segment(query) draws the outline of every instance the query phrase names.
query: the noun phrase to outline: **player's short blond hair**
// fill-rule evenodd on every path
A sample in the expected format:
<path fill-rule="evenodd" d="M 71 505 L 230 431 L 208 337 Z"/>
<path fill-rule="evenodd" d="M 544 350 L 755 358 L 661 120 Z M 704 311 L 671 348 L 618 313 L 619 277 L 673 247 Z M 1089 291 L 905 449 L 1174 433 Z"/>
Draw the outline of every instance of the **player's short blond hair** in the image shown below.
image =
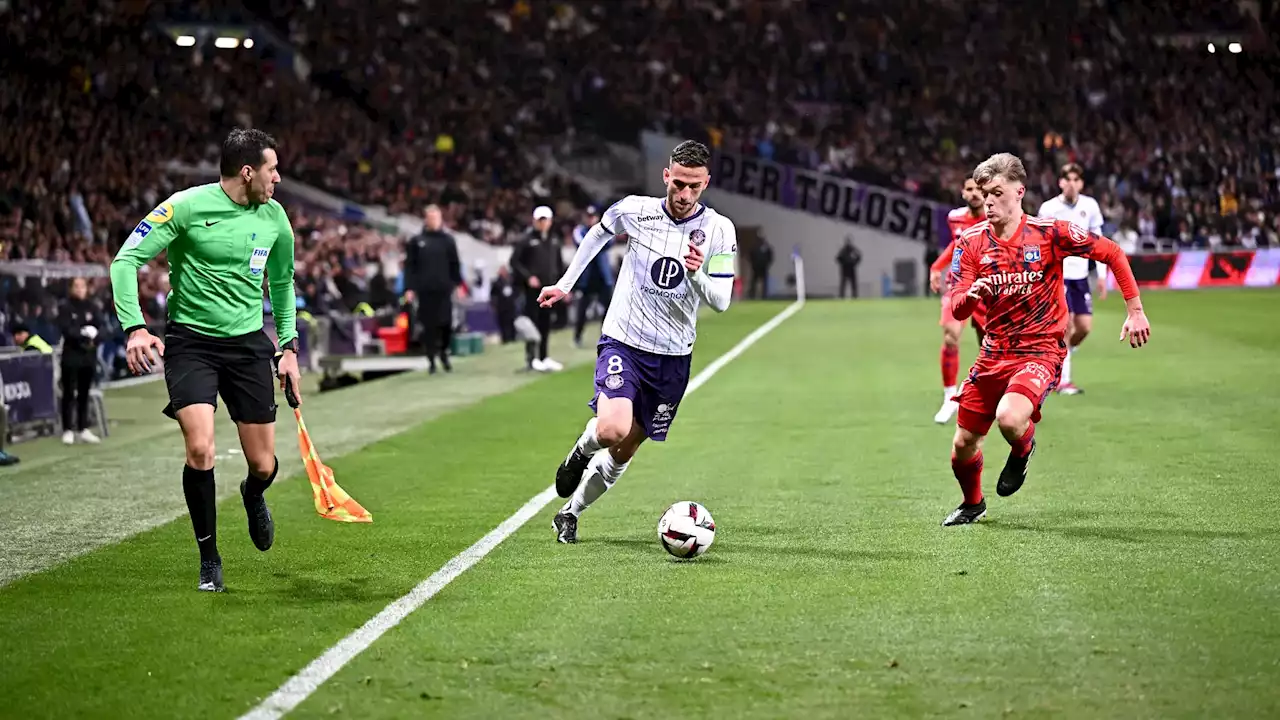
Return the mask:
<path fill-rule="evenodd" d="M 972 177 L 980 187 L 986 185 L 999 177 L 1021 184 L 1025 184 L 1027 174 L 1021 159 L 1010 153 L 998 153 L 990 157 L 978 165 L 975 169 Z"/>

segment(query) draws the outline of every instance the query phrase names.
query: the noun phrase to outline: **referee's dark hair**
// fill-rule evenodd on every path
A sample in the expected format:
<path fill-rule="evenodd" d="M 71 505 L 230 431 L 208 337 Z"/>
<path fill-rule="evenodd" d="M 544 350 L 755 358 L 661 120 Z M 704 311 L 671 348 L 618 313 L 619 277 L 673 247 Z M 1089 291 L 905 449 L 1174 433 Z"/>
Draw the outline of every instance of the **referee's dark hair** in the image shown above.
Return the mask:
<path fill-rule="evenodd" d="M 691 168 L 708 167 L 710 162 L 710 150 L 703 144 L 693 140 L 685 140 L 675 147 L 670 158 L 671 164 L 678 164 L 684 167 Z"/>
<path fill-rule="evenodd" d="M 260 130 L 235 128 L 231 131 L 222 144 L 219 168 L 221 177 L 228 178 L 239 176 L 241 168 L 247 166 L 257 169 L 264 163 L 263 154 L 266 149 L 276 150 L 276 140 L 270 135 Z"/>

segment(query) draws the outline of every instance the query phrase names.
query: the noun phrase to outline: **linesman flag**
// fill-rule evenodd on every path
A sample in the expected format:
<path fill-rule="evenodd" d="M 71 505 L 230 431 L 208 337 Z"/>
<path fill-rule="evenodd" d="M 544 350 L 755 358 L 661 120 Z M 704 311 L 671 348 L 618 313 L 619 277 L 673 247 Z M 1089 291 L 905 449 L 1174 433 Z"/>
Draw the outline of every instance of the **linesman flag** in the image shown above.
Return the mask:
<path fill-rule="evenodd" d="M 332 469 L 322 462 L 307 431 L 291 381 L 286 378 L 285 389 L 286 399 L 293 410 L 297 422 L 300 453 L 311 485 L 316 511 L 323 518 L 339 522 L 373 522 L 372 515 L 349 495 L 337 484 Z"/>

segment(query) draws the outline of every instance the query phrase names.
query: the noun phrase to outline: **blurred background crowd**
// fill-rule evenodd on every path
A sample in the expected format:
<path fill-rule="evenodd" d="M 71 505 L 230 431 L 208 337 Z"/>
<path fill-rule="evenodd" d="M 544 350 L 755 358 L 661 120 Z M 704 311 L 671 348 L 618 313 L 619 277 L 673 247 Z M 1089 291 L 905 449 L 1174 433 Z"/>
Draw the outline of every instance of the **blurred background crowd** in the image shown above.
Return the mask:
<path fill-rule="evenodd" d="M 566 241 L 586 205 L 603 202 L 546 161 L 582 143 L 599 140 L 634 144 L 642 129 L 657 130 L 958 205 L 962 177 L 995 150 L 1018 151 L 1030 166 L 1028 208 L 1057 193 L 1057 168 L 1071 160 L 1086 169 L 1086 192 L 1099 198 L 1110 232 L 1134 239 L 1163 238 L 1182 248 L 1280 245 L 1280 135 L 1274 50 L 1264 31 L 1277 17 L 1273 0 L 1133 2 L 979 3 L 950 0 L 491 0 L 430 4 L 417 0 L 198 0 L 87 0 L 75 4 L 0 0 L 0 259 L 107 264 L 138 219 L 173 191 L 196 182 L 170 165 L 216 162 L 219 141 L 234 126 L 263 127 L 278 138 L 283 174 L 356 203 L 418 216 L 429 202 L 442 206 L 446 227 L 493 245 L 509 245 L 526 231 L 535 205 L 556 208 L 556 236 Z M 333 217 L 299 200 L 288 203 L 297 230 L 299 295 L 313 311 L 397 305 L 403 234 Z M 2 277 L 0 307 L 6 323 L 43 324 L 56 343 L 54 313 L 66 283 Z M 263 30 L 253 50 L 177 45 L 162 27 L 182 22 L 250 24 Z M 160 258 L 142 280 L 144 310 L 162 318 L 166 277 Z M 1208 46 L 1203 37 L 1221 31 L 1249 37 L 1250 52 Z M 96 279 L 92 294 L 110 308 L 109 287 Z"/>

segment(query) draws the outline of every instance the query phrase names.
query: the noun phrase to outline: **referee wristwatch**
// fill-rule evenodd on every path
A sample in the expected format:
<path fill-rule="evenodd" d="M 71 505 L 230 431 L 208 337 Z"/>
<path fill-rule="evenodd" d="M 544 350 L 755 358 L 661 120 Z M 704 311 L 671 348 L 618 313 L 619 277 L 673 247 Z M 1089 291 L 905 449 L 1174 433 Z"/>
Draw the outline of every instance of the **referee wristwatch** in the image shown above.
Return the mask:
<path fill-rule="evenodd" d="M 298 355 L 299 349 L 299 343 L 297 338 L 294 338 L 280 346 L 281 351 L 291 351 Z"/>

